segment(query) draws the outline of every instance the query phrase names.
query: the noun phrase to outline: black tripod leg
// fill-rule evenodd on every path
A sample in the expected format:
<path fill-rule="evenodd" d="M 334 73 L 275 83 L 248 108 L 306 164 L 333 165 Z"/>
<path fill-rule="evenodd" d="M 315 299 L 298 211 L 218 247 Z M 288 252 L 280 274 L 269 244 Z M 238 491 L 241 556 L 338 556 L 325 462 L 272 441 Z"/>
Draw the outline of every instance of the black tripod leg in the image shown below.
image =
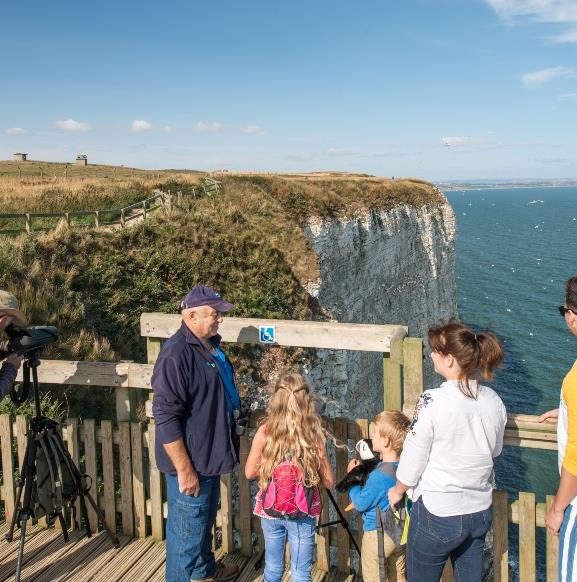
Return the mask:
<path fill-rule="evenodd" d="M 87 509 L 84 494 L 80 495 L 80 517 L 79 530 L 82 525 L 82 519 L 84 519 L 86 532 L 88 538 L 92 537 L 92 533 L 88 517 Z"/>
<path fill-rule="evenodd" d="M 62 534 L 65 542 L 67 543 L 69 540 L 69 535 L 68 530 L 64 516 L 61 509 L 55 514 L 58 519 L 60 526 L 62 530 Z"/>
<path fill-rule="evenodd" d="M 21 523 L 21 527 L 19 547 L 18 556 L 16 564 L 15 582 L 20 582 L 20 578 L 23 558 L 24 554 L 24 550 L 25 538 L 27 523 L 28 516 L 26 514 L 26 518 L 22 517 Z M 24 516 L 24 512 L 22 515 Z"/>
<path fill-rule="evenodd" d="M 16 500 L 10 528 L 6 536 L 7 542 L 12 542 L 14 531 L 19 515 L 19 507 L 26 478 L 26 471 L 28 464 L 28 459 L 30 447 L 30 441 L 32 432 L 30 431 L 27 436 L 27 443 L 24 457 L 19 479 Z"/>
<path fill-rule="evenodd" d="M 361 552 L 359 547 L 349 527 L 348 521 L 346 519 L 340 509 L 330 490 L 327 489 L 327 493 L 329 498 L 333 505 L 339 517 L 339 522 L 347 532 L 356 550 L 360 557 Z"/>
<path fill-rule="evenodd" d="M 119 548 L 120 543 L 117 537 L 111 530 L 107 524 L 101 511 L 96 504 L 94 500 L 88 491 L 84 491 L 84 495 L 95 512 L 97 514 L 98 520 L 101 524 L 103 528 L 111 539 L 115 548 Z"/>

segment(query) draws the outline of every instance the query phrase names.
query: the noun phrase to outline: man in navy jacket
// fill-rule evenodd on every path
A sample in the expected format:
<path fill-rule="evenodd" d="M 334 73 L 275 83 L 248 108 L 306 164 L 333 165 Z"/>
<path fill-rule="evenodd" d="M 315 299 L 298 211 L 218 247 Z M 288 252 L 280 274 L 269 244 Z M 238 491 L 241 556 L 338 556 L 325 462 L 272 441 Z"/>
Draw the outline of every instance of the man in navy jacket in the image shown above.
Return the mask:
<path fill-rule="evenodd" d="M 237 462 L 233 443 L 234 419 L 240 408 L 240 401 L 231 364 L 220 348 L 220 337 L 217 333 L 224 314 L 234 307 L 209 287 L 197 286 L 190 291 L 182 301 L 182 326 L 163 346 L 152 374 L 152 386 L 154 391 L 153 412 L 156 424 L 156 460 L 159 470 L 166 474 L 168 513 L 166 537 L 167 545 L 166 582 L 221 581 L 233 579 L 237 573 L 237 567 L 215 562 L 212 546 L 212 533 L 220 498 L 220 475 L 232 472 Z"/>

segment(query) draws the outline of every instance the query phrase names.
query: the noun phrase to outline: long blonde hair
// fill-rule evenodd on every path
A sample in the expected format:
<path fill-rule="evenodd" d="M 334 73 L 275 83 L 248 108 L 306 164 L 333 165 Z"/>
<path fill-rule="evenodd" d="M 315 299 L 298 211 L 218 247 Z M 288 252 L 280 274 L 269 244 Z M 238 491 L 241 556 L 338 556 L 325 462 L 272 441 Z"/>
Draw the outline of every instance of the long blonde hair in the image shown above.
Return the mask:
<path fill-rule="evenodd" d="M 314 400 L 311 396 L 309 386 L 299 373 L 287 373 L 280 377 L 276 384 L 262 423 L 266 425 L 267 433 L 266 442 L 263 448 L 259 471 L 259 487 L 264 488 L 277 464 L 285 460 L 290 460 L 300 468 L 306 488 L 320 484 L 320 453 L 326 442 L 326 438 L 321 422 L 321 418 L 315 410 Z"/>

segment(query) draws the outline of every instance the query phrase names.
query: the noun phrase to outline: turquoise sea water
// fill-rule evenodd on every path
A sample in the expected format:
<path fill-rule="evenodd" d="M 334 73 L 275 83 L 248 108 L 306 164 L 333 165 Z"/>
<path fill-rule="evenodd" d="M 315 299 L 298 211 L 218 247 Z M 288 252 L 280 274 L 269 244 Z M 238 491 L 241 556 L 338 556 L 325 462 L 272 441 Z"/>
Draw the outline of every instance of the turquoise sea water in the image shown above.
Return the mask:
<path fill-rule="evenodd" d="M 577 341 L 567 330 L 557 308 L 564 300 L 564 281 L 571 275 L 577 275 L 577 188 L 502 189 L 451 192 L 445 193 L 455 211 L 459 231 L 456 266 L 459 318 L 479 329 L 489 328 L 501 338 L 505 345 L 506 353 L 505 363 L 491 384 L 501 396 L 510 412 L 537 414 L 558 406 L 559 396 L 562 379 L 577 357 Z M 558 481 L 556 452 L 507 447 L 496 463 L 497 486 L 513 492 L 534 491 L 538 501 L 544 501 L 547 494 L 554 494 Z M 539 542 L 541 562 L 544 537 L 540 534 Z"/>

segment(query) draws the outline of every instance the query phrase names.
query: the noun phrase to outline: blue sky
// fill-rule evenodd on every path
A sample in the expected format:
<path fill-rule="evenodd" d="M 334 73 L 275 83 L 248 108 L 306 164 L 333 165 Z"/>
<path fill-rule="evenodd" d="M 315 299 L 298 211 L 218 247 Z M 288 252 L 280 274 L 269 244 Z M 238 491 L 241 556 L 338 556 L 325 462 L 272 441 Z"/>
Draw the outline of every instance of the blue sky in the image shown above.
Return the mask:
<path fill-rule="evenodd" d="M 577 177 L 577 0 L 315 0 L 222 2 L 102 0 L 92 3 L 34 0 L 3 5 L 0 29 L 0 160 L 22 150 L 37 160 L 71 161 L 77 153 L 87 154 L 91 162 L 141 167 L 275 171 L 341 170 L 430 179 L 500 179 Z"/>

